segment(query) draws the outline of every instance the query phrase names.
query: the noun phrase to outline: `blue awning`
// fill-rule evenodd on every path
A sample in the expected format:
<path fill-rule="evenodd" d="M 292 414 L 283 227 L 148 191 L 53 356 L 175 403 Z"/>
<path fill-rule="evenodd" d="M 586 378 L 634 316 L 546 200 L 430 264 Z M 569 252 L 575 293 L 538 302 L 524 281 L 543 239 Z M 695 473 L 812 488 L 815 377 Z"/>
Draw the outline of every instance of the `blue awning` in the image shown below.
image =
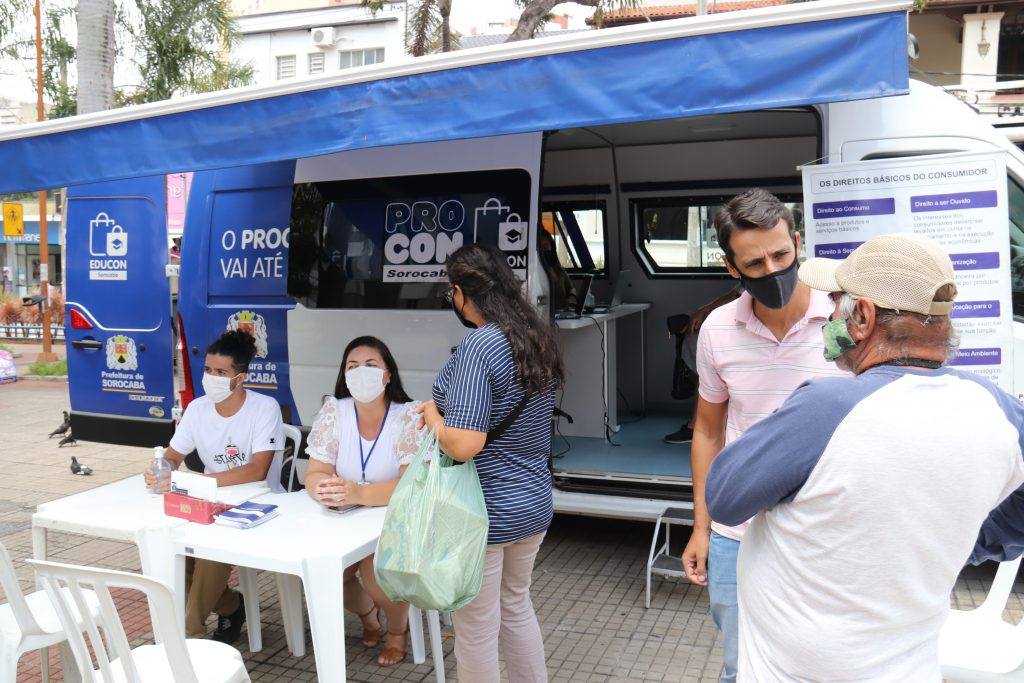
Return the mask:
<path fill-rule="evenodd" d="M 96 118 L 77 117 L 55 133 L 37 123 L 20 136 L 0 133 L 0 194 L 175 172 L 204 170 L 299 158 L 362 148 L 852 100 L 907 93 L 909 87 L 906 48 L 906 12 L 894 11 L 806 22 L 806 10 L 801 22 L 593 47 L 584 42 L 575 50 L 567 38 L 549 53 L 517 58 L 514 51 L 494 52 L 494 60 L 474 61 L 461 52 L 426 60 L 420 73 L 415 59 L 396 70 L 406 74 L 353 83 L 353 76 L 333 77 L 339 84 L 326 83 L 269 96 L 195 98 L 178 111 L 154 115 L 152 105 L 118 112 L 119 120 L 94 126 Z"/>

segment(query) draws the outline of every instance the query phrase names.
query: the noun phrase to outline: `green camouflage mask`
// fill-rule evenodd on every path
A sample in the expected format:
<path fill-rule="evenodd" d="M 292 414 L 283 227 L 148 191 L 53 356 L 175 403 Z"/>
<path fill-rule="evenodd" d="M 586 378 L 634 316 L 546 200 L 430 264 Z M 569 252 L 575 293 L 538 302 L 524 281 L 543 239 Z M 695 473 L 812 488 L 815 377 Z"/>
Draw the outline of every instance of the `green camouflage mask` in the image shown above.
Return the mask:
<path fill-rule="evenodd" d="M 822 334 L 825 346 L 824 353 L 824 358 L 828 361 L 833 362 L 839 357 L 851 349 L 857 346 L 857 343 L 850 334 L 845 320 L 840 319 L 836 320 L 831 320 L 824 325 L 822 329 Z"/>

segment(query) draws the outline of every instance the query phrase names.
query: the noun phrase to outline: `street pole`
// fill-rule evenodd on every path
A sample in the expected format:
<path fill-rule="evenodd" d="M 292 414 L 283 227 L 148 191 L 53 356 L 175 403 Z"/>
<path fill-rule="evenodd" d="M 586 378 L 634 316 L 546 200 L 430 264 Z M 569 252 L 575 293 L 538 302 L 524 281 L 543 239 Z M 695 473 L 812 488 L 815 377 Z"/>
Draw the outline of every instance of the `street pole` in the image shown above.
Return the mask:
<path fill-rule="evenodd" d="M 47 193 L 42 189 L 39 193 L 40 253 L 40 294 L 46 299 L 41 306 L 43 339 L 43 352 L 37 356 L 37 361 L 44 362 L 56 362 L 59 358 L 52 352 L 52 348 L 48 287 L 48 267 L 49 263 L 47 213 Z M 42 53 L 41 0 L 35 0 L 36 28 L 37 101 L 37 121 L 44 121 Z"/>

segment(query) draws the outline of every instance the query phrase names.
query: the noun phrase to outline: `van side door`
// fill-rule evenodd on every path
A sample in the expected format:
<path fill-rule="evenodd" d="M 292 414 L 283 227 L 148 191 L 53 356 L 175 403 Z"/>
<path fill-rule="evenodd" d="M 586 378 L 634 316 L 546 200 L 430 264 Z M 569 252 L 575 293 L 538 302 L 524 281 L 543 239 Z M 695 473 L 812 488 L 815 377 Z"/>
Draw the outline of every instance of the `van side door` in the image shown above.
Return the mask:
<path fill-rule="evenodd" d="M 166 272 L 168 254 L 164 176 L 155 176 L 73 187 L 68 192 L 66 240 L 67 262 L 67 341 L 72 433 L 79 439 L 127 445 L 148 446 L 165 445 L 173 432 L 174 381 L 170 285 Z"/>

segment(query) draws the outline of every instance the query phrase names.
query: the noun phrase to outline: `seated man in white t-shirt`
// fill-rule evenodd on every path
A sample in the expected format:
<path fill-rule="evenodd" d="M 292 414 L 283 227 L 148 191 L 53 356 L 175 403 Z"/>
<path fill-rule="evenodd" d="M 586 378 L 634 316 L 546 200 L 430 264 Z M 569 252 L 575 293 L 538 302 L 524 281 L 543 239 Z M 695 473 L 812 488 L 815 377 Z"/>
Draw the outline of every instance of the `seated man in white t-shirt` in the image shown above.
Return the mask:
<path fill-rule="evenodd" d="M 280 409 L 275 399 L 243 388 L 247 369 L 257 350 L 253 336 L 237 330 L 225 333 L 208 347 L 204 364 L 203 395 L 189 403 L 164 456 L 176 470 L 189 452 L 197 451 L 205 467 L 205 474 L 217 479 L 218 485 L 231 485 L 266 480 L 276 451 L 283 447 L 282 421 Z M 227 586 L 231 565 L 187 557 L 186 576 L 186 637 L 205 637 L 206 619 L 212 611 L 219 615 L 218 627 L 212 638 L 221 642 L 232 643 L 238 638 L 244 618 L 244 607 L 240 593 Z M 154 484 L 153 475 L 147 470 L 145 476 L 147 489 Z M 161 479 L 162 488 L 169 489 L 169 482 Z"/>

